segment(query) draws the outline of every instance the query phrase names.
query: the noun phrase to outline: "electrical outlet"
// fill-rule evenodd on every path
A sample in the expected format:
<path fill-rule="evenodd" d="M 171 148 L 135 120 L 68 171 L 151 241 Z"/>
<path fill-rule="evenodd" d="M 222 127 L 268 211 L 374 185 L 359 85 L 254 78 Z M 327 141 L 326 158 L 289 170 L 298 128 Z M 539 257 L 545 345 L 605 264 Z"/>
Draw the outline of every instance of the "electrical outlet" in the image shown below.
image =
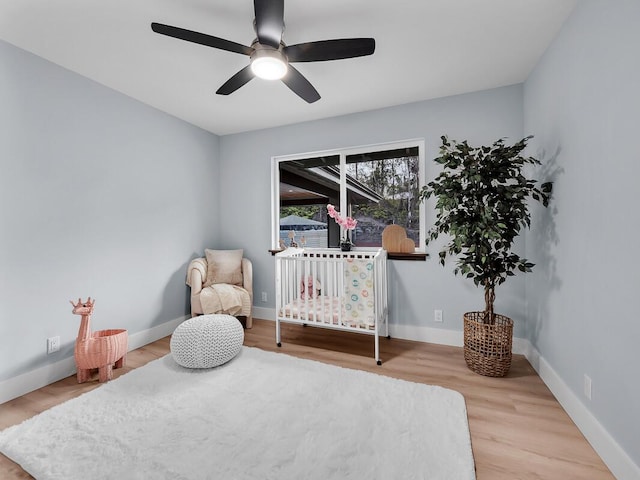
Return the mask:
<path fill-rule="evenodd" d="M 59 351 L 60 347 L 60 336 L 55 336 L 47 339 L 47 353 L 50 354 Z"/>
<path fill-rule="evenodd" d="M 591 400 L 592 388 L 592 381 L 591 379 L 588 375 L 584 374 L 584 385 L 583 383 L 584 390 L 584 394 L 587 398 L 587 399 Z"/>
<path fill-rule="evenodd" d="M 262 292 L 261 296 L 262 302 L 267 302 L 268 300 L 267 292 Z"/>
<path fill-rule="evenodd" d="M 443 311 L 441 310 L 434 310 L 434 322 L 442 323 L 443 321 Z"/>

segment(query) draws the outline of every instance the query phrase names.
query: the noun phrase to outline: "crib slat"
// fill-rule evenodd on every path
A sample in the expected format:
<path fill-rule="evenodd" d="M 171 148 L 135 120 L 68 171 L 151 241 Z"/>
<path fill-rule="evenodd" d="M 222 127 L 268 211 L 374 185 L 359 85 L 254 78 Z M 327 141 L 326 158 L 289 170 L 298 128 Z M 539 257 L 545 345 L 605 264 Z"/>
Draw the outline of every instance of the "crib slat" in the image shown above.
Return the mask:
<path fill-rule="evenodd" d="M 319 321 L 318 314 L 318 301 L 317 296 L 318 296 L 317 273 L 317 262 L 314 261 L 311 266 L 312 284 L 312 291 L 310 292 L 312 296 L 312 303 L 313 303 L 312 307 L 315 314 L 314 319 L 316 323 Z"/>

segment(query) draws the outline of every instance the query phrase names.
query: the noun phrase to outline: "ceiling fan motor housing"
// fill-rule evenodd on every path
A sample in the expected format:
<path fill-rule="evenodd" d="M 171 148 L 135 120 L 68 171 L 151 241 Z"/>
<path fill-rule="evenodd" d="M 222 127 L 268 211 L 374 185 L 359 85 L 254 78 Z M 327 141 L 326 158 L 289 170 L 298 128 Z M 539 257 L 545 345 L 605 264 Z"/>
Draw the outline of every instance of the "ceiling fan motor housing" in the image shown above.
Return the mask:
<path fill-rule="evenodd" d="M 262 45 L 257 40 L 251 45 L 254 50 L 250 57 L 251 68 L 254 74 L 262 79 L 273 80 L 281 79 L 288 72 L 288 61 L 287 57 L 282 50 L 283 44 L 277 49 L 268 45 Z"/>

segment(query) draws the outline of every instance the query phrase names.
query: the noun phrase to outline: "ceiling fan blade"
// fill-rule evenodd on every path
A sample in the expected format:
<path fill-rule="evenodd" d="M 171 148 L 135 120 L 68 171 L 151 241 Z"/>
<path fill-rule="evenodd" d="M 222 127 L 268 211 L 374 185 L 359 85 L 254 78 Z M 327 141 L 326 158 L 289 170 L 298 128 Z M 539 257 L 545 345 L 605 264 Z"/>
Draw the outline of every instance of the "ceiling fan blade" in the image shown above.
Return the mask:
<path fill-rule="evenodd" d="M 223 95 L 228 95 L 234 92 L 254 78 L 254 75 L 249 65 L 248 65 L 235 74 L 216 91 L 216 94 Z"/>
<path fill-rule="evenodd" d="M 293 66 L 289 65 L 287 74 L 281 79 L 291 90 L 308 103 L 313 103 L 321 98 L 318 92 L 304 76 L 297 70 Z"/>
<path fill-rule="evenodd" d="M 284 47 L 284 52 L 287 56 L 290 62 L 301 62 L 324 61 L 343 59 L 365 56 L 373 54 L 375 50 L 375 39 L 371 38 L 354 38 L 350 39 L 339 39 L 311 42 L 298 44 Z"/>
<path fill-rule="evenodd" d="M 259 43 L 271 46 L 274 48 L 279 48 L 284 26 L 284 0 L 254 0 L 255 26 Z"/>
<path fill-rule="evenodd" d="M 248 56 L 252 54 L 254 50 L 253 48 L 234 42 L 205 34 L 181 28 L 153 22 L 151 25 L 152 30 L 157 33 L 168 36 L 187 41 L 231 52 L 243 54 Z"/>

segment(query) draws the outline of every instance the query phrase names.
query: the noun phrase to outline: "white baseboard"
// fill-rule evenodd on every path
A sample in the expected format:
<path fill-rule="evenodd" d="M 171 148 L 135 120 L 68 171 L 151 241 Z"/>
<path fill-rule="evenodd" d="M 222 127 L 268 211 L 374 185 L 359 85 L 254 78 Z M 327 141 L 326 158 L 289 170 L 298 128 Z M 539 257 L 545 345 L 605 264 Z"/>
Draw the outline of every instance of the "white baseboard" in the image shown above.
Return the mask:
<path fill-rule="evenodd" d="M 588 409 L 551 366 L 530 343 L 525 341 L 529 344 L 527 358 L 538 374 L 579 429 L 613 474 L 619 480 L 633 480 L 640 479 L 640 469 L 598 420 Z"/>
<path fill-rule="evenodd" d="M 276 316 L 275 315 L 275 308 L 255 307 L 255 305 L 252 309 L 253 318 L 256 318 L 275 321 Z"/>
<path fill-rule="evenodd" d="M 54 363 L 46 365 L 21 375 L 0 382 L 0 404 L 4 403 L 18 397 L 72 375 L 76 372 L 76 366 L 74 357 L 68 357 Z M 179 324 L 189 317 L 186 316 L 176 319 L 134 334 L 129 335 L 128 340 L 128 351 L 134 350 L 157 340 L 171 334 Z"/>
<path fill-rule="evenodd" d="M 128 336 L 128 351 L 131 351 L 151 343 L 172 334 L 177 326 L 192 316 L 187 315 L 144 330 Z"/>
<path fill-rule="evenodd" d="M 464 341 L 463 336 L 463 332 L 458 330 L 451 330 L 428 327 L 401 325 L 390 325 L 390 333 L 391 337 L 401 339 L 452 346 L 459 347 L 463 347 Z M 529 341 L 525 339 L 514 337 L 512 348 L 513 353 L 528 356 L 531 350 L 531 345 Z"/>
<path fill-rule="evenodd" d="M 71 356 L 53 363 L 46 365 L 21 375 L 4 380 L 0 384 L 0 404 L 4 403 L 18 397 L 67 377 L 75 373 L 76 371 L 75 359 Z"/>
<path fill-rule="evenodd" d="M 389 335 L 393 338 L 431 343 L 459 347 L 463 346 L 463 337 L 461 331 L 436 328 L 417 326 L 407 325 L 389 324 Z"/>

